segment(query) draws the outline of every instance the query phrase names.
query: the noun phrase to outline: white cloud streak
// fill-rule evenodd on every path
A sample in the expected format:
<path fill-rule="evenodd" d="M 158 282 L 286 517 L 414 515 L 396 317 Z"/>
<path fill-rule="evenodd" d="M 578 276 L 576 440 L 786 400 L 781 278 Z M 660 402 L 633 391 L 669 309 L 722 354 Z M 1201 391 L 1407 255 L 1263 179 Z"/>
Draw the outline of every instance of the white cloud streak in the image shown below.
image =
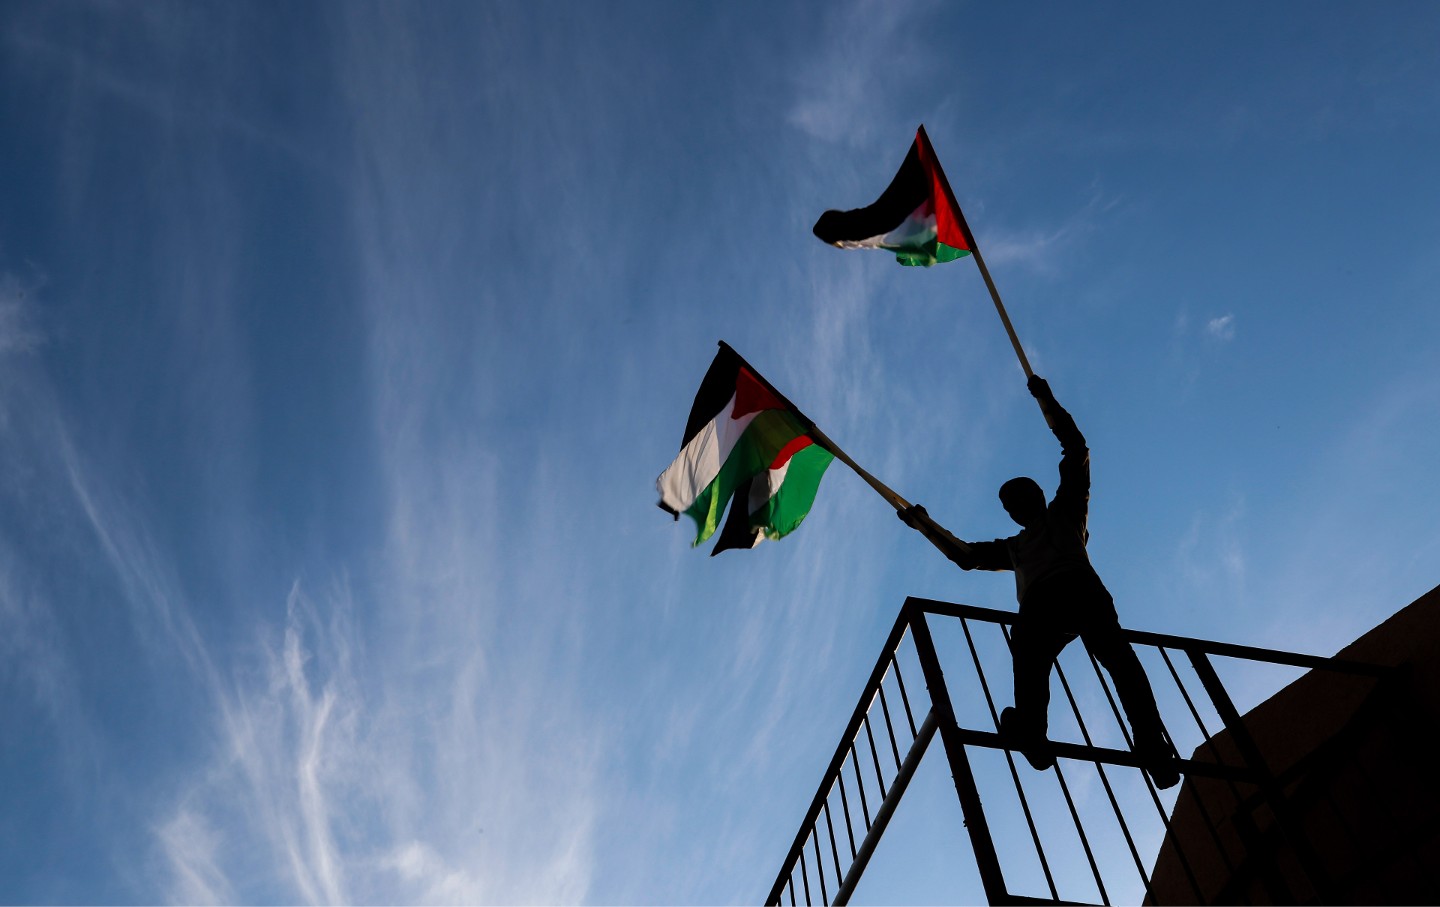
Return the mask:
<path fill-rule="evenodd" d="M 1187 531 L 1178 544 L 1176 555 L 1177 573 L 1192 591 L 1204 590 L 1207 597 L 1221 601 L 1244 602 L 1247 565 L 1245 554 L 1244 532 L 1246 508 L 1243 496 L 1233 495 L 1220 514 L 1200 513 L 1195 515 Z"/>
<path fill-rule="evenodd" d="M 1103 196 L 1098 187 L 1093 187 L 1089 201 L 1057 225 L 1046 229 L 1033 229 L 1019 233 L 999 231 L 992 237 L 988 235 L 981 251 L 987 261 L 997 264 L 1022 264 L 1035 271 L 1045 273 L 1056 271 L 1063 258 L 1061 254 L 1081 242 L 1085 236 L 1094 230 L 1100 218 L 1121 204 L 1121 199 Z"/>
<path fill-rule="evenodd" d="M 500 509 L 510 495 L 542 525 L 563 523 L 564 501 L 505 472 L 494 443 L 449 394 L 457 374 L 483 406 L 490 378 L 477 322 L 446 322 L 471 301 L 472 275 L 455 275 L 444 252 L 462 232 L 447 220 L 452 175 L 473 163 L 469 144 L 418 141 L 447 111 L 426 107 L 421 58 L 384 61 L 407 37 L 386 25 L 395 10 L 357 10 L 346 75 L 353 75 L 360 161 L 350 191 L 373 383 L 356 391 L 356 408 L 373 414 L 385 524 L 357 590 L 345 582 L 316 596 L 296 581 L 281 602 L 232 547 L 222 551 L 247 584 L 232 591 L 239 614 L 207 624 L 156 524 L 143 488 L 123 482 L 124 451 L 99 451 L 70 429 L 55 394 L 25 399 L 25 464 L 47 464 L 43 487 L 60 501 L 71 543 L 97 565 L 126 607 L 144 662 L 178 669 L 212 711 L 198 718 L 200 759 L 166 767 L 150 816 L 155 876 L 137 880 L 147 899 L 189 903 L 280 902 L 572 903 L 586 899 L 593 870 L 599 795 L 595 778 L 603 736 L 575 703 L 573 614 L 533 605 L 574 598 L 573 580 L 529 569 L 521 536 L 533 531 Z M 199 439 L 197 455 L 245 453 L 260 443 L 245 412 L 253 388 L 237 345 L 236 239 L 241 203 L 208 138 L 241 136 L 308 166 L 303 148 L 182 86 L 146 82 L 39 34 L 9 32 L 5 41 L 37 72 L 68 71 L 80 113 L 97 97 L 122 101 L 126 125 L 138 119 L 198 131 L 200 152 L 178 139 L 160 166 L 187 189 L 157 204 L 154 245 L 173 258 L 153 296 L 176 324 L 187 381 L 176 408 L 192 422 L 175 427 L 176 444 Z M 91 724 L 65 682 L 74 672 L 46 601 L 0 538 L 0 626 L 6 630 L 6 652 L 69 737 L 83 741 Z M 205 530 L 222 539 L 255 533 L 243 473 L 210 463 L 217 505 Z M 19 283 L 8 276 L 0 288 L 0 368 L 42 344 Z M 83 186 L 96 138 L 78 116 L 65 136 L 71 159 L 61 179 L 76 210 L 90 203 Z M 167 52 L 181 36 L 161 22 L 149 22 Z M 319 576 L 347 576 L 347 563 L 322 562 Z M 113 845 L 128 861 L 140 843 L 129 839 Z M 195 198 L 206 211 L 205 230 L 191 220 Z M 0 417 L 16 410 L 8 394 L 0 400 Z M 408 115 L 412 129 L 390 130 Z M 289 554 L 282 569 L 300 570 Z"/>
<path fill-rule="evenodd" d="M 1233 313 L 1213 318 L 1207 321 L 1205 329 L 1208 336 L 1222 342 L 1229 342 L 1235 340 L 1236 330 L 1235 317 Z"/>
<path fill-rule="evenodd" d="M 27 299 L 43 283 L 37 280 L 25 281 L 10 273 L 2 273 L 0 277 L 0 358 L 32 351 L 43 342 L 43 335 L 34 323 L 34 317 Z"/>
<path fill-rule="evenodd" d="M 283 645 L 266 644 L 263 677 L 235 676 L 219 692 L 225 744 L 176 809 L 205 819 L 220 835 L 262 843 L 289 871 L 271 882 L 281 899 L 326 902 L 572 903 L 586 898 L 595 843 L 597 732 L 574 702 L 569 613 L 542 603 L 566 601 L 553 587 L 568 581 L 527 567 L 529 523 L 505 519 L 512 506 L 543 523 L 557 520 L 544 487 L 507 473 L 480 420 L 500 389 L 489 383 L 491 363 L 475 355 L 486 310 L 471 299 L 471 278 L 446 259 L 457 235 L 474 235 L 466 224 L 452 222 L 453 175 L 474 166 L 464 141 L 426 136 L 427 124 L 442 121 L 454 98 L 434 85 L 464 86 L 469 78 L 431 80 L 435 61 L 412 55 L 420 38 L 388 8 L 359 9 L 348 23 L 341 64 L 355 104 L 360 165 L 350 189 L 364 317 L 369 325 L 370 388 L 386 522 L 370 585 L 311 599 L 298 587 L 290 595 Z M 172 897 L 182 901 L 199 877 L 213 890 L 251 891 L 242 861 L 226 857 L 216 878 L 212 854 L 171 847 L 161 838 L 173 873 Z M 349 617 L 359 607 L 368 615 L 363 631 Z"/>
<path fill-rule="evenodd" d="M 877 124 L 885 121 L 870 114 L 891 105 L 887 89 L 928 65 L 912 39 L 910 27 L 927 14 L 927 4 L 891 3 L 864 0 L 828 7 L 821 21 L 820 51 L 801 71 L 796 83 L 796 100 L 788 114 L 789 123 L 815 138 L 830 142 L 843 142 L 853 147 L 867 144 Z"/>
<path fill-rule="evenodd" d="M 220 864 L 223 843 L 203 817 L 186 809 L 181 809 L 163 826 L 155 831 L 168 862 L 168 869 L 173 877 L 171 893 L 177 903 L 201 905 L 234 903 L 238 900 Z"/>

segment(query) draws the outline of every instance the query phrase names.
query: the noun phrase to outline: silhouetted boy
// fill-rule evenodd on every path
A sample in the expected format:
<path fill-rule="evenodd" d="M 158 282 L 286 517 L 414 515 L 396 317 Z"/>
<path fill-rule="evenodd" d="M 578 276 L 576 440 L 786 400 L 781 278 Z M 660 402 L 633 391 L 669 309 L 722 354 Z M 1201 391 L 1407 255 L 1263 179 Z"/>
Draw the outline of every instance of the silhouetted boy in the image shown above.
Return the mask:
<path fill-rule="evenodd" d="M 1009 538 L 986 542 L 965 543 L 934 522 L 920 505 L 899 512 L 903 522 L 919 531 L 962 569 L 1015 571 L 1019 610 L 1012 637 L 1015 707 L 1002 711 L 1001 734 L 1011 738 L 1036 770 L 1045 770 L 1055 763 L 1053 756 L 1036 746 L 1045 740 L 1048 726 L 1049 675 L 1052 662 L 1078 634 L 1112 679 L 1133 731 L 1134 747 L 1158 788 L 1169 788 L 1179 781 L 1174 751 L 1166 740 L 1151 689 L 1138 656 L 1123 638 L 1112 598 L 1090 563 L 1086 552 L 1090 477 L 1088 448 L 1072 417 L 1057 403 L 1045 379 L 1032 375 L 1028 384 L 1061 444 L 1060 485 L 1047 507 L 1042 489 L 1032 478 L 1009 479 L 999 490 L 1000 502 L 1023 531 Z"/>

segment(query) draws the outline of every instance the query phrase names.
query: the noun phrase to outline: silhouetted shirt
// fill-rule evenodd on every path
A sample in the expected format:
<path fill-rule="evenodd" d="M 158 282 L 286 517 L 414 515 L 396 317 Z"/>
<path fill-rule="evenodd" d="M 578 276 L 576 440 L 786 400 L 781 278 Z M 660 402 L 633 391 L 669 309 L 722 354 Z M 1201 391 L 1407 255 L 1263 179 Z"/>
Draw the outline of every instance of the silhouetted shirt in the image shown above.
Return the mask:
<path fill-rule="evenodd" d="M 1086 552 L 1089 490 L 1090 486 L 1089 453 L 1085 440 L 1071 416 L 1053 398 L 1041 404 L 1062 447 L 1062 457 L 1059 465 L 1060 483 L 1040 522 L 1007 539 L 946 546 L 947 557 L 963 568 L 1014 572 L 1018 599 L 1022 604 L 1028 590 L 1038 582 L 1081 570 L 1099 582 Z M 957 541 L 954 536 L 940 529 L 950 540 Z"/>

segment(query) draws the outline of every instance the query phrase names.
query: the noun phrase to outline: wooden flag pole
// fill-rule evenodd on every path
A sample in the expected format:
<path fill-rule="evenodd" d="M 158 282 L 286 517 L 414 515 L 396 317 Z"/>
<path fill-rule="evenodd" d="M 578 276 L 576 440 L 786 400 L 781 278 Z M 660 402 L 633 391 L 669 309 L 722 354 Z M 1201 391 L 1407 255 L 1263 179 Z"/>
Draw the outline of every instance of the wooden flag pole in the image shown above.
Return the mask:
<path fill-rule="evenodd" d="M 936 166 L 949 206 L 954 212 L 966 243 L 976 263 L 1028 382 L 1034 374 L 1007 313 L 997 289 L 964 214 L 943 174 L 938 168 L 938 160 Z M 934 151 L 922 125 L 918 131 L 917 139 L 923 142 L 930 155 L 934 158 Z M 1052 419 L 1041 406 L 1047 425 L 1053 428 Z"/>
<path fill-rule="evenodd" d="M 968 226 L 966 226 L 967 240 L 971 245 L 971 250 L 1001 320 L 1027 379 L 1033 376 L 1033 372 L 1006 311 L 997 289 L 974 240 L 969 234 Z"/>
<path fill-rule="evenodd" d="M 971 253 L 974 258 L 1014 350 L 1025 374 L 1028 379 L 1033 376 L 1033 372 L 1004 306 L 997 289 L 961 208 L 954 200 L 953 195 L 950 200 Z M 949 192 L 948 183 L 945 188 Z"/>
<path fill-rule="evenodd" d="M 973 234 L 948 182 L 939 166 L 937 157 L 922 124 L 917 131 L 917 141 L 922 143 L 924 152 L 931 158 L 950 209 L 954 212 L 970 253 L 974 258 L 1014 350 L 1028 380 L 1034 374 L 1015 332 L 994 282 L 988 270 Z"/>
<path fill-rule="evenodd" d="M 898 511 L 910 508 L 912 504 L 860 466 L 825 434 L 822 430 L 780 392 L 756 369 L 722 339 L 718 345 L 736 357 L 759 382 L 787 407 L 802 423 L 813 440 L 829 451 L 838 459 L 850 468 Z"/>
<path fill-rule="evenodd" d="M 1034 374 L 1003 304 L 1000 296 L 962 210 L 951 196 L 950 200 L 971 253 L 974 258 L 1024 373 L 1028 381 Z M 1041 409 L 1047 425 L 1053 429 L 1054 425 L 1050 414 L 1042 404 Z M 947 194 L 950 190 L 948 184 L 945 187 Z"/>

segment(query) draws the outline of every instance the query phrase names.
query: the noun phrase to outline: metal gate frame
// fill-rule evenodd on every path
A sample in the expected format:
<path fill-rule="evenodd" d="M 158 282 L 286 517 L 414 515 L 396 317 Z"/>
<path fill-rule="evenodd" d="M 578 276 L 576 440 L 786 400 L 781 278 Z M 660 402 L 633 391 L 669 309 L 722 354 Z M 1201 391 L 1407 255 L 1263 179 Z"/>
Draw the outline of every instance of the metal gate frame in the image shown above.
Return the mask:
<path fill-rule="evenodd" d="M 999 624 L 1008 641 L 1015 613 L 911 597 L 903 605 L 767 898 L 765 904 L 815 904 L 847 904 L 913 775 L 938 730 L 954 784 L 985 895 L 990 904 L 1049 904 L 1062 902 L 1016 772 L 1012 744 L 996 732 L 959 727 L 927 618 L 931 616 L 959 619 L 993 719 L 999 719 L 968 622 Z M 1157 648 L 1207 740 L 1210 736 L 1168 652 L 1184 652 L 1211 704 L 1235 740 L 1243 765 L 1185 759 L 1178 762 L 1182 775 L 1210 777 L 1255 787 L 1255 799 L 1273 810 L 1282 833 L 1289 840 L 1314 891 L 1323 891 L 1327 874 L 1297 824 L 1291 821 L 1281 792 L 1211 662 L 1211 655 L 1381 679 L 1393 672 L 1390 668 L 1344 660 L 1127 629 L 1123 634 L 1130 644 Z M 971 746 L 1004 750 L 1053 897 L 1037 898 L 1009 892 L 966 748 Z M 1048 749 L 1055 757 L 1096 764 L 1148 893 L 1148 876 L 1102 766 L 1144 767 L 1133 751 L 1093 746 L 1064 672 L 1055 667 L 1087 743 L 1048 742 Z M 912 640 L 931 703 L 917 726 L 916 708 L 904 683 L 897 654 L 907 633 Z M 1083 825 L 1058 766 L 1056 770 L 1104 903 L 1109 899 Z M 863 823 L 854 823 L 844 772 L 849 764 Z M 899 739 L 886 681 L 899 692 L 904 718 Z M 872 768 L 881 800 L 872 813 L 865 779 Z M 1283 881 L 1275 880 L 1277 900 L 1301 900 L 1300 893 L 1285 889 Z M 1091 661 L 1118 718 L 1115 699 L 1092 656 Z M 843 825 L 836 823 L 830 801 L 838 791 Z M 1152 785 L 1149 792 L 1168 829 L 1168 816 Z M 908 729 L 910 741 L 902 758 L 900 741 Z M 876 746 L 876 723 L 883 724 L 880 747 Z M 842 862 L 842 840 L 851 859 Z M 870 756 L 862 772 L 862 750 Z M 862 824 L 858 844 L 855 825 Z"/>

